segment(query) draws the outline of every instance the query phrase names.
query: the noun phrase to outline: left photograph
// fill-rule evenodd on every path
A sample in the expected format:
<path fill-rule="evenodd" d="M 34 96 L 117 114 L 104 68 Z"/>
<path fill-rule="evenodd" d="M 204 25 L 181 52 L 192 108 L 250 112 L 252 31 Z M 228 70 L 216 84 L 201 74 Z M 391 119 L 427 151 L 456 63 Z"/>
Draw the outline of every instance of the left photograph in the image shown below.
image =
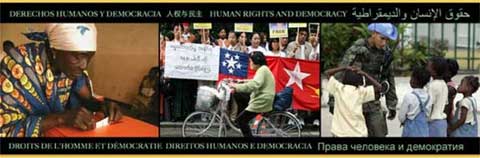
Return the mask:
<path fill-rule="evenodd" d="M 130 23 L 126 24 L 78 23 L 19 23 L 11 24 L 0 24 L 1 33 L 0 38 L 2 42 L 0 56 L 0 137 L 158 137 L 159 99 L 157 92 L 159 74 L 158 61 L 159 63 L 158 24 L 138 24 Z"/>

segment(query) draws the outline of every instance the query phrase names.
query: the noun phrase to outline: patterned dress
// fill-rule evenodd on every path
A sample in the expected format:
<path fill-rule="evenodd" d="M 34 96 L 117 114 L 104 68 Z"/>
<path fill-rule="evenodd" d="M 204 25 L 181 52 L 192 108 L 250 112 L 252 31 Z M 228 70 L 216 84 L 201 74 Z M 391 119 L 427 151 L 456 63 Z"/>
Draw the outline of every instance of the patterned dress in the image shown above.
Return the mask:
<path fill-rule="evenodd" d="M 59 113 L 79 105 L 80 103 L 75 94 L 79 91 L 81 87 L 89 85 L 86 81 L 88 75 L 85 71 L 83 76 L 76 79 L 75 82 L 67 78 L 65 74 L 61 73 L 54 73 L 50 64 L 47 58 L 45 43 L 29 43 L 11 48 L 7 51 L 7 55 L 2 59 L 0 65 L 0 82 L 1 86 L 0 93 L 0 137 L 37 137 L 42 135 L 40 127 L 40 123 L 45 116 L 51 113 Z"/>

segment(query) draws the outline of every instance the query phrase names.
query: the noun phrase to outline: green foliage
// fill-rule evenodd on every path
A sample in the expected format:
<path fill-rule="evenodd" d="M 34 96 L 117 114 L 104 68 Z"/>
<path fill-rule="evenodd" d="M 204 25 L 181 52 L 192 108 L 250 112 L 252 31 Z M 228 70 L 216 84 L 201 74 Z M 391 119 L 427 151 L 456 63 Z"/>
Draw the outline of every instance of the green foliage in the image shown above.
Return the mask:
<path fill-rule="evenodd" d="M 430 50 L 433 56 L 445 56 L 448 51 L 448 40 L 443 40 L 443 41 L 440 39 L 436 39 L 434 40 L 433 41 L 433 46 Z"/>
<path fill-rule="evenodd" d="M 326 70 L 330 68 L 336 67 L 343 57 L 344 53 L 352 44 L 356 39 L 355 37 L 360 33 L 354 31 L 354 24 L 340 23 L 323 23 L 321 26 L 321 33 L 320 35 L 322 44 L 321 59 L 321 66 L 322 70 Z"/>
<path fill-rule="evenodd" d="M 428 58 L 432 56 L 445 56 L 448 46 L 448 41 L 433 40 L 429 48 L 426 40 L 421 40 L 416 42 L 408 42 L 408 39 L 404 38 L 404 34 L 408 27 L 408 24 L 403 23 L 401 24 L 396 24 L 399 36 L 396 41 L 390 40 L 389 45 L 394 55 L 394 60 L 392 64 L 394 68 L 395 74 L 407 75 L 413 66 L 419 66 L 425 64 Z M 363 38 L 368 38 L 370 34 L 367 28 L 369 24 L 363 23 L 350 24 L 348 23 L 323 23 L 321 30 L 321 39 L 322 44 L 321 61 L 322 70 L 326 70 L 337 66 L 342 59 L 345 51 L 358 39 Z"/>
<path fill-rule="evenodd" d="M 394 64 L 395 70 L 397 74 L 408 75 L 408 73 L 411 69 L 412 68 L 416 66 L 421 66 L 425 64 L 428 56 L 426 44 L 423 42 L 419 42 L 411 44 L 410 44 L 403 48 L 403 47 L 394 52 Z"/>

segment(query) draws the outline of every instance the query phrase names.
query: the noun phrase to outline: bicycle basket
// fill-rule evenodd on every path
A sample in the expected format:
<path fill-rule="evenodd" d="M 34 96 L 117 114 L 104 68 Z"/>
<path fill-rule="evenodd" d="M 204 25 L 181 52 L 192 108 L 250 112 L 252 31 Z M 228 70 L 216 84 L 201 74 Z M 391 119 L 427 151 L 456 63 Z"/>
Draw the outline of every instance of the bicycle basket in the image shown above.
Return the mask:
<path fill-rule="evenodd" d="M 206 86 L 200 86 L 197 93 L 197 97 L 195 106 L 195 110 L 198 111 L 209 111 L 215 109 L 217 104 L 219 101 L 218 95 L 216 89 Z"/>

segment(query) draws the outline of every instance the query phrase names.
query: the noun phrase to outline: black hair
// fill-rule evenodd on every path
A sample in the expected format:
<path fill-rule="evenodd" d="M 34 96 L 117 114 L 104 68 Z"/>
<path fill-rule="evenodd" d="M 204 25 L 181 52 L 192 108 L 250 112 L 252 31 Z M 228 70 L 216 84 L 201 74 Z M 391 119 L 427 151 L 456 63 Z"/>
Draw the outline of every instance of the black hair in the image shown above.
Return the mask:
<path fill-rule="evenodd" d="M 439 56 L 435 56 L 433 57 L 429 60 L 432 64 L 433 70 L 435 71 L 436 75 L 437 76 L 441 76 L 443 77 L 447 68 L 448 68 L 447 66 L 447 62 L 445 58 Z"/>
<path fill-rule="evenodd" d="M 218 31 L 217 34 L 221 32 L 221 30 L 224 30 L 227 35 L 230 31 L 225 27 L 221 27 Z"/>
<path fill-rule="evenodd" d="M 474 76 L 467 76 L 463 79 L 468 83 L 469 86 L 473 88 L 471 93 L 473 94 L 474 93 L 478 90 L 480 82 L 479 84 L 479 78 Z"/>
<path fill-rule="evenodd" d="M 456 75 L 457 75 L 459 68 L 458 62 L 456 60 L 452 59 L 446 59 L 447 64 L 448 66 L 447 65 L 447 70 L 444 76 L 444 80 L 447 82 L 450 82 L 452 77 Z"/>
<path fill-rule="evenodd" d="M 417 84 L 419 84 L 415 86 L 417 86 L 424 87 L 430 80 L 431 75 L 425 67 L 414 67 L 413 70 L 411 77 L 415 82 Z"/>
<path fill-rule="evenodd" d="M 264 32 L 261 32 L 259 33 L 260 39 L 261 44 L 263 42 L 268 42 L 268 34 Z"/>
<path fill-rule="evenodd" d="M 309 28 L 299 28 L 299 32 L 306 32 L 307 36 L 309 34 L 308 29 Z"/>
<path fill-rule="evenodd" d="M 345 70 L 344 73 L 343 84 L 347 85 L 358 86 L 356 87 L 363 85 L 363 79 L 362 75 L 361 75 L 350 70 Z"/>
<path fill-rule="evenodd" d="M 255 52 L 251 52 L 249 56 L 252 61 L 254 64 L 262 66 L 263 65 L 267 65 L 267 63 L 265 57 L 263 53 L 259 51 L 253 51 Z"/>
<path fill-rule="evenodd" d="M 163 36 L 166 37 L 171 41 L 172 41 L 174 37 L 174 33 L 171 31 L 168 32 Z"/>
<path fill-rule="evenodd" d="M 241 35 L 243 33 L 245 34 L 246 42 L 244 43 L 248 46 L 251 45 L 251 41 L 250 43 L 251 39 L 251 37 L 254 35 L 246 32 L 242 32 L 242 33 L 238 34 L 237 38 L 238 36 L 238 39 Z"/>
<path fill-rule="evenodd" d="M 249 39 L 252 40 L 253 37 L 256 33 L 259 37 L 260 38 L 261 38 L 260 34 L 257 32 L 253 32 L 250 37 Z"/>
<path fill-rule="evenodd" d="M 228 31 L 230 32 L 227 32 L 227 38 L 228 36 L 228 35 L 232 33 L 238 38 L 239 36 L 236 32 L 232 31 Z"/>
<path fill-rule="evenodd" d="M 272 44 L 273 42 L 277 42 L 279 45 L 279 49 L 278 47 L 279 51 L 281 51 L 280 44 L 280 40 L 277 38 L 271 38 L 268 42 L 268 47 L 271 51 L 273 47 Z"/>

